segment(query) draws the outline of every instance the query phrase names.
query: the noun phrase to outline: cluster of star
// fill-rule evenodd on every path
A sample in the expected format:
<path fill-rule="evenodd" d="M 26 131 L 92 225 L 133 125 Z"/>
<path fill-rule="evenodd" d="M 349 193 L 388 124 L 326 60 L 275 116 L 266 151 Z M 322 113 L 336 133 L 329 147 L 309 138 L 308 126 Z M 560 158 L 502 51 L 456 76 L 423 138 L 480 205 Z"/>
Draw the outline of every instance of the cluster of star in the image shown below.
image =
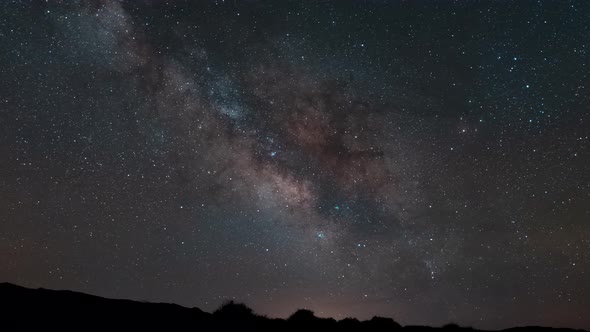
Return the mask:
<path fill-rule="evenodd" d="M 1 7 L 0 32 L 2 36 L 0 98 L 0 152 L 6 157 L 0 165 L 0 262 L 0 276 L 23 285 L 73 289 L 105 296 L 173 302 L 213 311 L 225 299 L 244 301 L 260 313 L 283 317 L 304 306 L 323 316 L 390 316 L 405 324 L 443 324 L 451 321 L 490 329 L 524 324 L 589 327 L 586 312 L 589 236 L 588 120 L 587 49 L 590 42 L 586 2 L 540 2 L 533 4 L 457 3 L 263 2 L 233 3 L 225 2 L 95 0 L 64 2 L 8 2 Z"/>

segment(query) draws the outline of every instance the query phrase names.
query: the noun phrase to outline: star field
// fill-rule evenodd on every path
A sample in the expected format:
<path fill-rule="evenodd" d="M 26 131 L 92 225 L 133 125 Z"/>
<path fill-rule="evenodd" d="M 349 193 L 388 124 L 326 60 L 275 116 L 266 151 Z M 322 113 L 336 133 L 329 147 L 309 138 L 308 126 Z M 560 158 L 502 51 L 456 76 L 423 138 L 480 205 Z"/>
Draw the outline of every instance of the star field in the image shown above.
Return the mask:
<path fill-rule="evenodd" d="M 259 313 L 284 318 L 299 308 L 309 308 L 320 316 L 369 318 L 375 315 L 392 317 L 403 324 L 443 325 L 450 321 L 489 330 L 527 324 L 590 329 L 590 258 L 589 85 L 590 3 L 583 1 L 454 2 L 354 1 L 159 1 L 155 0 L 27 1 L 4 1 L 0 6 L 0 280 L 27 286 L 77 290 L 102 296 L 175 303 L 212 311 L 228 298 L 243 301 Z"/>

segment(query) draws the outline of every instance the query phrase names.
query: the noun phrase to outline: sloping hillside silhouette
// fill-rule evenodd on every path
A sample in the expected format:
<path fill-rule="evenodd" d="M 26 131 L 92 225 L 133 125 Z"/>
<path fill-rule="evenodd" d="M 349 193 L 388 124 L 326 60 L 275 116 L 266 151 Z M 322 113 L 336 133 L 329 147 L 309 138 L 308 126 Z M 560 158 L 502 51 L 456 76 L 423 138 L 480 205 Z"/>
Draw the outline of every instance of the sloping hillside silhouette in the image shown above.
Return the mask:
<path fill-rule="evenodd" d="M 178 328 L 209 331 L 294 331 L 318 330 L 323 331 L 433 331 L 477 331 L 473 329 L 450 324 L 440 328 L 434 328 L 422 326 L 402 326 L 390 318 L 376 317 L 366 321 L 360 321 L 354 318 L 348 318 L 338 321 L 332 318 L 319 318 L 310 310 L 300 309 L 286 319 L 270 318 L 256 314 L 246 305 L 229 301 L 211 314 L 196 308 L 188 308 L 173 304 L 143 302 L 118 299 L 111 299 L 70 291 L 27 288 L 8 283 L 0 283 L 0 316 L 4 327 L 16 326 L 20 329 L 29 327 L 94 329 L 95 328 Z M 508 332 L 544 331 L 549 332 L 570 332 L 583 330 L 545 328 L 541 327 L 520 327 L 504 330 Z"/>

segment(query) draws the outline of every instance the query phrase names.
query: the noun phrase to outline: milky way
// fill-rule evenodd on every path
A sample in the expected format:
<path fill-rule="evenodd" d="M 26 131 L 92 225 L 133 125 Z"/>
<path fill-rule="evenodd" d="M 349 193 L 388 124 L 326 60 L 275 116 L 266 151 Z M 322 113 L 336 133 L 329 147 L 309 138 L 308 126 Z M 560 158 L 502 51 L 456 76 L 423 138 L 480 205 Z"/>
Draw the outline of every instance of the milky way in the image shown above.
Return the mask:
<path fill-rule="evenodd" d="M 490 329 L 526 324 L 589 328 L 590 212 L 588 139 L 590 7 L 585 1 L 527 2 L 416 3 L 372 1 L 305 2 L 255 1 L 92 1 L 7 1 L 0 6 L 1 65 L 0 98 L 0 279 L 27 286 L 70 289 L 111 297 L 172 302 L 214 311 L 226 298 L 244 302 L 260 313 L 284 318 L 298 308 L 307 307 L 320 316 L 369 318 L 375 315 L 390 316 L 403 324 L 442 324 L 450 322 Z"/>

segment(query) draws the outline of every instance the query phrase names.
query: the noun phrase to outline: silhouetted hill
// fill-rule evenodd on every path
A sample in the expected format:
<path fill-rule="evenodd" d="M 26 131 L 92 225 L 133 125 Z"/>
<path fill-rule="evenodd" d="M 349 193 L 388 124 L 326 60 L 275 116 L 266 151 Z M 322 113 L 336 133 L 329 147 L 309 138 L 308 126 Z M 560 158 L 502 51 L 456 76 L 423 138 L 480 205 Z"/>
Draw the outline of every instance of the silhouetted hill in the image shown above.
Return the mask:
<path fill-rule="evenodd" d="M 452 323 L 441 328 L 435 328 L 420 326 L 402 326 L 390 318 L 374 317 L 370 320 L 362 321 L 352 318 L 348 318 L 338 321 L 332 318 L 317 318 L 312 311 L 303 309 L 297 311 L 287 319 L 273 319 L 258 315 L 244 304 L 228 302 L 213 313 L 208 313 L 196 308 L 188 308 L 173 304 L 140 302 L 131 300 L 109 299 L 77 292 L 40 289 L 31 289 L 7 283 L 0 283 L 0 314 L 2 318 L 2 327 L 16 326 L 20 329 L 29 327 L 56 328 L 77 328 L 81 329 L 106 328 L 179 328 L 195 330 L 247 330 L 300 331 L 304 330 L 339 331 L 422 331 L 426 330 L 451 331 L 476 331 L 470 328 L 464 328 Z M 572 332 L 577 330 L 534 327 L 520 327 L 504 330 L 508 332 L 524 332 L 533 331 L 556 332 Z"/>

